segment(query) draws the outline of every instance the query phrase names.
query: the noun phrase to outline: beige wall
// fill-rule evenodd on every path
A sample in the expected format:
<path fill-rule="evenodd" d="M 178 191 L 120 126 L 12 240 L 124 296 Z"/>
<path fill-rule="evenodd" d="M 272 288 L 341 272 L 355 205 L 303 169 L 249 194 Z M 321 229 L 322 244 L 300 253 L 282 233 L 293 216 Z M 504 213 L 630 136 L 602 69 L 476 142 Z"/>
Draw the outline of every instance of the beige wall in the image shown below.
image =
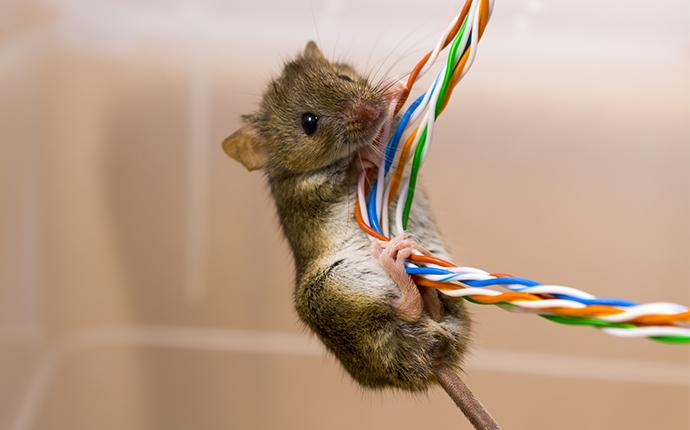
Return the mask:
<path fill-rule="evenodd" d="M 53 2 L 19 1 L 0 6 L 0 429 L 350 429 L 468 427 L 439 390 L 423 396 L 360 390 L 298 323 L 290 302 L 292 276 L 288 251 L 279 234 L 271 202 L 260 175 L 247 173 L 223 156 L 218 143 L 238 126 L 238 116 L 254 108 L 265 81 L 309 38 L 317 37 L 328 55 L 345 57 L 368 69 L 404 73 L 430 44 L 458 5 L 455 1 L 438 2 L 422 11 L 415 1 L 183 2 L 57 0 Z M 439 222 L 457 262 L 585 289 L 599 295 L 690 304 L 690 17 L 686 1 L 644 2 L 548 1 L 499 1 L 478 61 L 439 124 L 424 174 Z M 474 306 L 477 332 L 467 371 L 470 384 L 507 429 L 690 428 L 690 355 L 687 347 L 610 337 L 591 329 L 558 326 L 540 319 Z"/>

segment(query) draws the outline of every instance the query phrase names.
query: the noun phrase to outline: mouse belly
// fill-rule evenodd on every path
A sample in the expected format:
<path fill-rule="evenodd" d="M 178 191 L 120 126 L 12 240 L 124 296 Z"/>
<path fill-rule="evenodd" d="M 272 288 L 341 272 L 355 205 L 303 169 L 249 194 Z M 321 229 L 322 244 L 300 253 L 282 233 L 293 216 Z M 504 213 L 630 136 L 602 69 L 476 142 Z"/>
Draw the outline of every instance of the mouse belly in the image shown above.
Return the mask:
<path fill-rule="evenodd" d="M 436 320 L 424 311 L 417 321 L 404 321 L 396 312 L 392 304 L 400 294 L 400 289 L 372 253 L 371 241 L 360 229 L 352 216 L 326 225 L 327 235 L 332 241 L 330 249 L 335 250 L 329 255 L 324 255 L 300 281 L 295 292 L 295 302 L 299 316 L 319 337 L 327 347 L 341 362 L 350 375 L 362 385 L 368 387 L 393 387 L 413 391 L 424 390 L 435 381 L 433 367 L 442 363 L 459 369 L 469 340 L 470 322 L 461 299 L 440 296 L 442 315 Z M 427 226 L 410 224 L 410 230 L 420 243 L 435 248 L 432 253 L 446 256 L 430 221 Z"/>

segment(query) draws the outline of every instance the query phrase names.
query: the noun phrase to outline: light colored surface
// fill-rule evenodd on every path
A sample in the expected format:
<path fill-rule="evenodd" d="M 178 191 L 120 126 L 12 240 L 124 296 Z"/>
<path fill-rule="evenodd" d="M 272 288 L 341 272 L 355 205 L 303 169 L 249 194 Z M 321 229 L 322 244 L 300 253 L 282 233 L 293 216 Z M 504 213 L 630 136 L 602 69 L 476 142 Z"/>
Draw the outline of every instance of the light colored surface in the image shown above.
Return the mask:
<path fill-rule="evenodd" d="M 279 234 L 271 202 L 260 175 L 249 175 L 223 156 L 218 143 L 238 126 L 238 116 L 254 108 L 265 81 L 309 38 L 318 38 L 325 52 L 350 59 L 365 70 L 404 72 L 429 45 L 458 6 L 445 0 L 422 12 L 410 1 L 191 2 L 62 0 L 51 2 L 20 1 L 0 5 L 0 337 L 0 429 L 113 429 L 414 428 L 438 426 L 468 427 L 440 391 L 425 396 L 363 392 L 298 324 L 290 303 L 292 275 L 288 251 Z M 677 0 L 651 4 L 637 0 L 621 5 L 592 1 L 499 1 L 476 65 L 439 123 L 424 175 L 441 228 L 458 262 L 634 300 L 690 303 L 690 44 L 688 2 Z M 688 348 L 609 337 L 589 329 L 558 326 L 536 318 L 473 306 L 477 329 L 467 378 L 506 429 L 689 428 L 690 358 Z M 430 20 L 420 25 L 414 19 L 424 13 Z"/>

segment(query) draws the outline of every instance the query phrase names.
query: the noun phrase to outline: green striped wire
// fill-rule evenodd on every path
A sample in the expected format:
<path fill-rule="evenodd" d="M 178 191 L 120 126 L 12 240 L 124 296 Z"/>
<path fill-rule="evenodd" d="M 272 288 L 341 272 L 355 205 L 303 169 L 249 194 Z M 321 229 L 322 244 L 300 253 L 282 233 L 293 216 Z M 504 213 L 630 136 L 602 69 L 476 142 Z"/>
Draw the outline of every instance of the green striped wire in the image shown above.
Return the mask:
<path fill-rule="evenodd" d="M 427 143 L 428 128 L 425 126 L 421 134 L 413 159 L 409 181 L 409 185 L 406 197 L 403 214 L 403 228 L 407 230 L 412 203 L 413 203 L 419 170 L 421 166 L 423 153 Z M 458 50 L 460 42 L 466 30 L 468 21 L 468 17 L 466 17 L 451 46 L 448 57 L 444 78 L 442 82 L 434 113 L 434 118 L 438 117 L 453 74 L 454 66 L 459 60 Z"/>
<path fill-rule="evenodd" d="M 604 321 L 592 318 L 563 316 L 546 314 L 537 314 L 541 317 L 556 323 L 568 325 L 585 325 L 600 328 L 621 328 L 625 329 L 632 328 L 637 328 L 638 326 L 628 323 L 617 323 Z M 690 337 L 686 336 L 654 336 L 649 338 L 660 342 L 673 344 L 684 343 L 690 343 Z M 487 305 L 489 304 L 479 302 L 467 296 L 462 297 L 468 301 L 475 304 Z M 495 303 L 495 304 L 504 307 L 515 307 L 508 302 Z"/>
<path fill-rule="evenodd" d="M 570 325 L 586 325 L 603 328 L 636 328 L 636 325 L 627 323 L 615 323 L 603 321 L 591 318 L 559 316 L 543 314 L 538 315 L 553 322 Z M 651 339 L 666 343 L 690 343 L 690 337 L 686 336 L 654 336 L 649 338 Z"/>
<path fill-rule="evenodd" d="M 408 188 L 403 214 L 403 228 L 407 229 L 411 207 L 414 197 L 419 170 L 421 166 L 422 158 L 427 141 L 428 129 L 426 125 L 421 134 L 413 159 Z M 458 48 L 467 26 L 468 18 L 466 17 L 450 48 L 444 77 L 436 104 L 434 113 L 436 119 L 439 114 L 452 77 L 454 65 L 458 60 Z M 544 314 L 537 314 L 541 317 L 557 323 L 569 325 L 585 325 L 602 328 L 636 328 L 636 325 L 627 323 L 613 323 L 592 318 L 563 316 Z M 690 336 L 654 336 L 650 339 L 666 343 L 690 343 Z M 503 307 L 514 307 L 515 305 L 505 302 L 494 304 Z M 464 299 L 475 304 L 487 305 L 465 296 Z"/>

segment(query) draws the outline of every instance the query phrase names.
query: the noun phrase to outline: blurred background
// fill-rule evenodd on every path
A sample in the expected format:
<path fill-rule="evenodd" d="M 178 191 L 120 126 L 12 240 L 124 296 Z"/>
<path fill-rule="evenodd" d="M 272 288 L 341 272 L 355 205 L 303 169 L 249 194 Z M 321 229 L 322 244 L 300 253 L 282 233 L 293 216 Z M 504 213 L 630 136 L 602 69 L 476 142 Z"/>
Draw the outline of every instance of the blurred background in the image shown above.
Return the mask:
<path fill-rule="evenodd" d="M 255 108 L 264 86 L 286 60 L 314 38 L 328 56 L 353 62 L 361 70 L 381 75 L 405 74 L 434 43 L 460 5 L 461 1 L 271 0 L 119 0 L 0 1 L 0 429 L 365 429 L 470 428 L 440 389 L 425 395 L 362 391 L 298 322 L 291 304 L 292 268 L 262 176 L 246 172 L 222 153 L 219 142 L 239 126 L 239 115 Z M 499 0 L 475 65 L 440 120 L 423 174 L 439 224 L 458 263 L 581 288 L 602 296 L 690 304 L 690 5 L 686 0 L 607 2 L 591 0 Z M 559 326 L 535 317 L 510 314 L 493 307 L 470 306 L 476 321 L 475 339 L 467 367 L 467 380 L 505 429 L 690 429 L 690 355 L 688 347 L 611 337 L 589 328 Z"/>

